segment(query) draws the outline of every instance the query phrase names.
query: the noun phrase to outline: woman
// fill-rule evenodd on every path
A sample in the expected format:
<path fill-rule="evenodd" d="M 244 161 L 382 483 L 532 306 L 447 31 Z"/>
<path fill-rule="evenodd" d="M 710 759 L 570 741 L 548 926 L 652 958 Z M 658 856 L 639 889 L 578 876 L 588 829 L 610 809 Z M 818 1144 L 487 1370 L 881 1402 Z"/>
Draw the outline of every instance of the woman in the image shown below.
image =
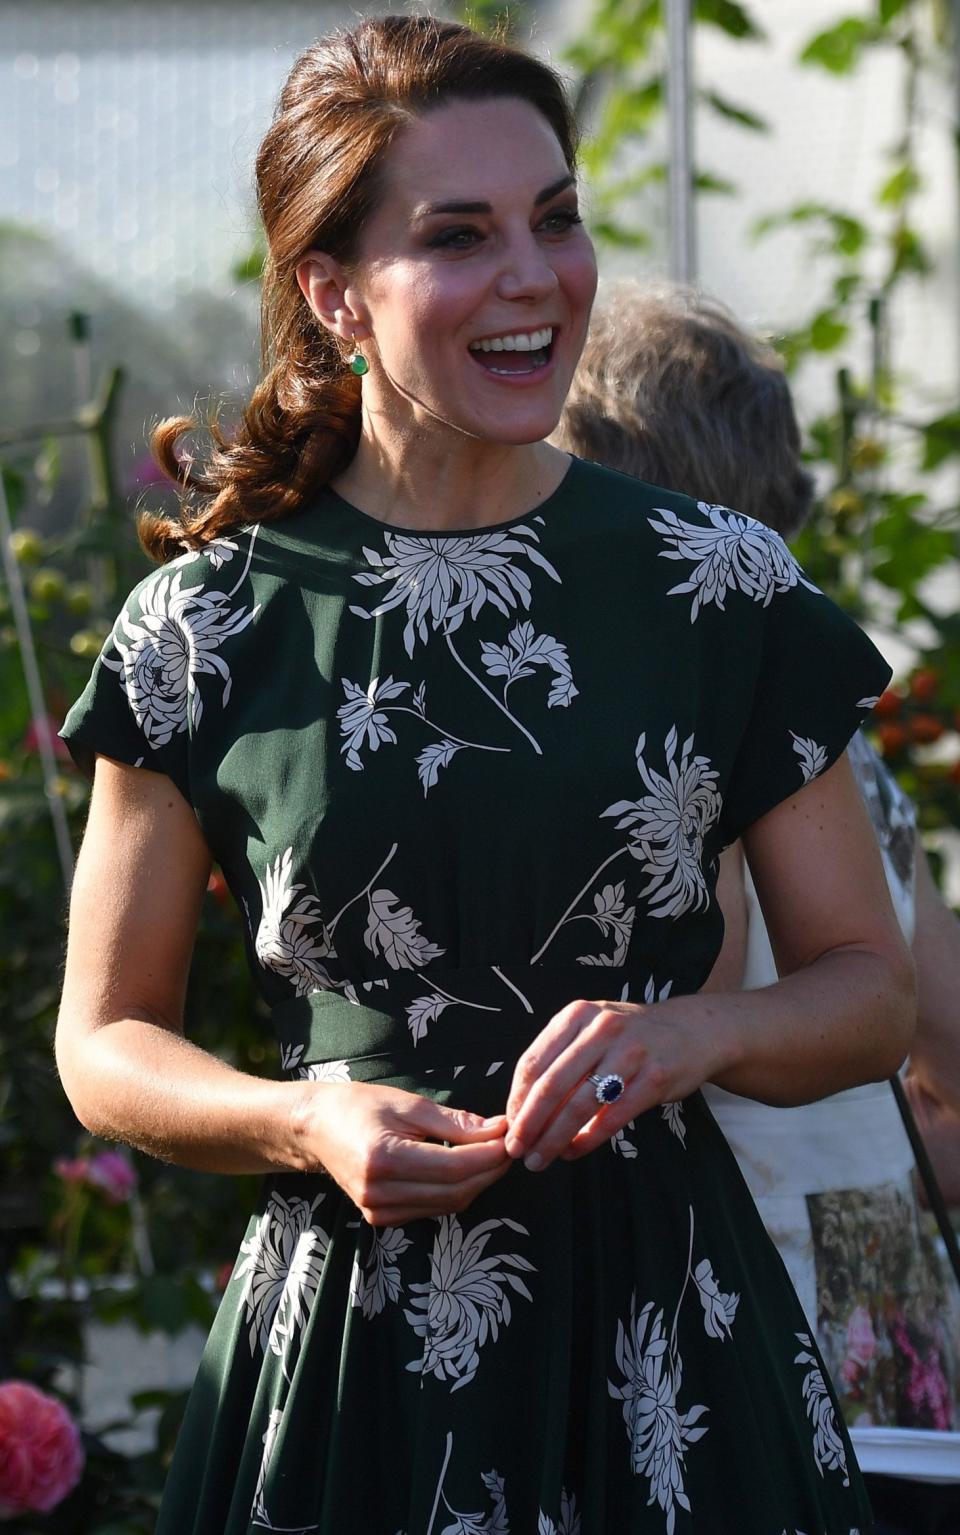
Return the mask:
<path fill-rule="evenodd" d="M 268 368 L 234 439 L 217 441 L 205 471 L 182 472 L 173 449 L 186 421 L 159 429 L 160 459 L 188 485 L 184 522 L 147 527 L 147 544 L 169 562 L 134 592 L 64 733 L 81 763 L 97 762 L 94 796 L 75 892 L 57 1059 L 74 1106 L 86 1125 L 188 1165 L 269 1175 L 202 1363 L 163 1502 L 161 1532 L 293 1529 L 352 1535 L 467 1531 L 843 1532 L 869 1525 L 861 1488 L 803 1320 L 728 1153 L 695 1091 L 710 1077 L 743 1092 L 794 1102 L 895 1068 L 909 1043 L 912 982 L 842 746 L 889 675 L 877 652 L 804 579 L 776 542 L 575 461 L 547 445 L 582 345 L 595 286 L 594 256 L 577 214 L 573 123 L 556 77 L 538 63 L 454 25 L 389 17 L 318 45 L 296 64 L 257 162 L 269 254 L 264 290 Z M 211 854 L 247 915 L 251 964 L 276 1022 L 285 1081 L 254 1081 L 182 1040 L 182 989 Z M 695 997 L 722 937 L 713 887 L 719 847 L 745 835 L 790 977 L 765 999 Z M 831 699 L 784 665 L 794 623 L 817 626 L 838 683 Z M 819 741 L 824 773 L 807 788 L 789 729 Z M 710 543 L 708 579 L 689 540 Z"/>
<path fill-rule="evenodd" d="M 888 1082 L 861 1085 L 817 1103 L 784 1111 L 707 1086 L 703 1094 L 733 1151 L 816 1333 L 849 1426 L 945 1430 L 959 1427 L 960 1363 L 954 1285 L 937 1258 L 918 1207 L 913 1154 Z M 555 441 L 576 452 L 647 480 L 695 489 L 719 502 L 739 494 L 742 509 L 787 538 L 799 531 L 809 514 L 814 482 L 802 465 L 800 439 L 789 388 L 776 354 L 745 332 L 725 308 L 693 290 L 662 284 L 621 283 L 598 305 Z M 938 1104 L 960 1106 L 960 1082 L 956 990 L 960 980 L 960 924 L 940 899 L 918 840 L 914 807 L 862 734 L 850 741 L 849 757 L 878 839 L 894 910 L 916 958 L 919 1008 L 912 1063 L 926 1094 Z M 777 968 L 750 876 L 736 844 L 724 854 L 719 895 L 727 926 L 712 984 L 767 987 L 777 981 Z M 911 1437 L 906 1432 L 872 1448 L 872 1465 L 898 1482 L 868 1481 L 872 1500 L 890 1535 L 935 1528 L 935 1512 L 958 1507 L 957 1493 L 909 1483 Z"/>

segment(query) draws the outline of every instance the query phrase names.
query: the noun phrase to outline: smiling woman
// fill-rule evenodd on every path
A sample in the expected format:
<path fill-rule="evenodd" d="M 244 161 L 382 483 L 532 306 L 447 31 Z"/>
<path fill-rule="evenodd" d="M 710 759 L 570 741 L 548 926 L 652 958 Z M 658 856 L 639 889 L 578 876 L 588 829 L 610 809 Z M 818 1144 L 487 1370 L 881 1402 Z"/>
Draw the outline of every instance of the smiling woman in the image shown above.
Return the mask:
<path fill-rule="evenodd" d="M 257 162 L 269 254 L 264 287 L 265 374 L 233 436 L 218 433 L 202 467 L 176 452 L 186 421 L 161 426 L 156 449 L 185 494 L 181 519 L 145 523 L 144 539 L 168 563 L 132 593 L 63 734 L 96 783 L 74 890 L 57 1062 L 75 1108 L 89 1128 L 190 1166 L 267 1174 L 199 1371 L 164 1496 L 158 1534 L 489 1535 L 850 1535 L 870 1528 L 857 1472 L 802 1313 L 699 1090 L 708 1078 L 767 1101 L 796 1102 L 894 1068 L 909 1036 L 909 975 L 857 796 L 838 759 L 889 672 L 869 642 L 806 580 L 779 541 L 750 521 L 573 460 L 543 440 L 555 425 L 584 339 L 595 283 L 594 254 L 578 217 L 573 125 L 557 77 L 540 63 L 464 28 L 422 17 L 375 20 L 315 46 L 296 64 Z M 250 964 L 278 1037 L 282 1081 L 262 1081 L 233 1070 L 183 1040 L 183 989 L 212 856 L 245 914 Z M 715 889 L 720 848 L 746 831 L 787 980 L 752 996 L 698 995 L 723 935 Z"/>

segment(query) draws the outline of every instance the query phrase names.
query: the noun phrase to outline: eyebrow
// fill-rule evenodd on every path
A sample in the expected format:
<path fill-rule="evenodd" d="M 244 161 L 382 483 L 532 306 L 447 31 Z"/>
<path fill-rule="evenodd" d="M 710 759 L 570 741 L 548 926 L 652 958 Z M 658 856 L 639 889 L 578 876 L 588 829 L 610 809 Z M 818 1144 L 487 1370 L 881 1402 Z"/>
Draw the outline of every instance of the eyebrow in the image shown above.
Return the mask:
<path fill-rule="evenodd" d="M 454 201 L 420 205 L 414 211 L 414 218 L 422 218 L 439 214 L 491 214 L 493 210 L 492 205 L 485 201 Z M 534 206 L 541 206 L 575 183 L 575 177 L 571 172 L 539 191 L 534 200 Z"/>

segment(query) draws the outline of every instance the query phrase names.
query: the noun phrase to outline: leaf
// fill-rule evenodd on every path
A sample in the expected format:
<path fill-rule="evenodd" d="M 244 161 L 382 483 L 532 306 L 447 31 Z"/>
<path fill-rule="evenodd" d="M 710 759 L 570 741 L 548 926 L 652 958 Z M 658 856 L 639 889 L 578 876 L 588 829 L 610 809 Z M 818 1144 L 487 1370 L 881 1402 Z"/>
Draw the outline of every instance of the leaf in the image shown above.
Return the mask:
<path fill-rule="evenodd" d="M 879 0 L 879 15 L 881 24 L 885 26 L 903 11 L 909 8 L 914 0 Z"/>
<path fill-rule="evenodd" d="M 427 1035 L 429 1024 L 436 1021 L 442 1011 L 452 1003 L 437 992 L 417 998 L 406 1007 L 407 1020 L 415 1046 Z"/>
<path fill-rule="evenodd" d="M 709 194 L 733 196 L 738 192 L 737 184 L 728 179 L 706 171 L 697 171 L 693 179 L 695 191 Z"/>
<path fill-rule="evenodd" d="M 880 205 L 898 208 L 902 207 L 906 200 L 922 186 L 922 180 L 915 166 L 909 163 L 905 163 L 896 168 L 877 193 L 877 201 Z"/>
<path fill-rule="evenodd" d="M 445 738 L 442 742 L 429 744 L 417 757 L 419 779 L 424 791 L 424 796 L 437 784 L 440 768 L 448 766 L 453 757 L 463 747 Z"/>
<path fill-rule="evenodd" d="M 707 90 L 700 93 L 701 99 L 720 115 L 725 118 L 753 131 L 769 132 L 769 123 L 764 119 L 745 107 L 731 101 L 712 90 Z"/>
<path fill-rule="evenodd" d="M 923 429 L 924 451 L 921 467 L 922 471 L 929 471 L 937 468 L 945 459 L 960 452 L 960 411 L 954 411 L 932 421 Z"/>
<path fill-rule="evenodd" d="M 813 38 L 801 52 L 800 62 L 818 65 L 835 74 L 849 74 L 859 62 L 864 48 L 883 35 L 877 24 L 859 17 L 848 17 Z"/>
<path fill-rule="evenodd" d="M 809 334 L 811 345 L 815 351 L 824 352 L 833 350 L 846 340 L 850 331 L 850 327 L 829 310 L 823 310 L 811 322 Z"/>
<path fill-rule="evenodd" d="M 694 20 L 716 26 L 728 35 L 740 39 L 762 40 L 766 35 L 743 6 L 732 0 L 695 0 L 693 11 Z"/>
<path fill-rule="evenodd" d="M 364 936 L 365 945 L 376 956 L 382 954 L 392 969 L 414 969 L 419 968 L 445 953 L 445 949 L 429 942 L 420 933 L 420 922 L 414 918 L 411 908 L 399 906 L 399 897 L 389 890 L 381 889 L 371 894 L 367 927 Z"/>

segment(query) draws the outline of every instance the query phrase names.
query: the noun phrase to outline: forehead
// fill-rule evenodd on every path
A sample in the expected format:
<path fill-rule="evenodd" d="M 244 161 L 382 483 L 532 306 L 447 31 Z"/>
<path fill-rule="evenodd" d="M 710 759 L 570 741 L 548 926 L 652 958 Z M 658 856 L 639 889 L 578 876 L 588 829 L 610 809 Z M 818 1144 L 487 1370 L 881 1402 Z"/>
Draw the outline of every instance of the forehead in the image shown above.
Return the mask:
<path fill-rule="evenodd" d="M 550 124 L 538 110 L 521 99 L 509 97 L 478 101 L 454 101 L 415 118 L 390 149 L 384 165 L 383 202 L 410 211 L 423 204 L 453 200 L 486 201 L 493 206 L 516 197 L 534 198 L 544 187 L 561 178 L 568 169 L 561 146 Z"/>

